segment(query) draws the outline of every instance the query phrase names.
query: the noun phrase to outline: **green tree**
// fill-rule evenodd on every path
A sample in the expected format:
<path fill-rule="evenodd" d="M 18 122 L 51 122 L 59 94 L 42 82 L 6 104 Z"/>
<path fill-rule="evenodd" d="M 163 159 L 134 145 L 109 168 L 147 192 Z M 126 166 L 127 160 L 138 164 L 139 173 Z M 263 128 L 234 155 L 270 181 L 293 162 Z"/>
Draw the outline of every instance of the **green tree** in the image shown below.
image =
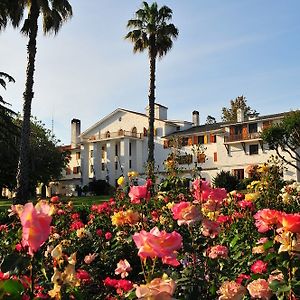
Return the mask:
<path fill-rule="evenodd" d="M 135 12 L 135 19 L 130 19 L 127 24 L 127 28 L 131 29 L 124 38 L 129 40 L 134 44 L 133 49 L 134 53 L 139 52 L 148 51 L 149 62 L 150 66 L 150 76 L 148 100 L 149 104 L 149 119 L 148 142 L 148 176 L 152 178 L 154 171 L 154 116 L 155 94 L 155 90 L 156 62 L 157 58 L 161 58 L 173 47 L 173 39 L 176 39 L 178 35 L 178 30 L 174 25 L 168 22 L 172 19 L 172 10 L 166 6 L 158 7 L 157 2 L 150 5 L 146 2 L 143 2 L 142 8 L 141 8 Z"/>
<path fill-rule="evenodd" d="M 261 136 L 266 143 L 268 144 L 270 149 L 275 150 L 279 158 L 289 165 L 295 167 L 300 173 L 300 110 L 299 110 L 288 113 L 283 119 L 282 122 L 273 124 L 273 125 L 263 131 Z"/>
<path fill-rule="evenodd" d="M 243 96 L 239 96 L 233 100 L 230 100 L 230 106 L 229 108 L 223 107 L 222 110 L 222 114 L 221 118 L 223 122 L 236 122 L 237 118 L 237 111 L 239 108 L 243 110 L 244 111 L 244 115 L 245 117 L 249 114 L 257 114 L 257 112 L 247 105 L 247 101 L 245 96 L 241 95 Z"/>
<path fill-rule="evenodd" d="M 36 42 L 38 30 L 38 21 L 40 16 L 42 19 L 44 33 L 57 33 L 64 22 L 72 16 L 72 8 L 68 0 L 2 0 L 0 8 L 0 29 L 4 29 L 10 21 L 14 27 L 19 27 L 24 14 L 27 14 L 21 29 L 21 33 L 25 34 L 29 39 L 27 46 L 27 53 L 28 57 L 26 75 L 25 90 L 23 94 L 23 116 L 21 133 L 20 152 L 17 174 L 17 196 L 16 203 L 24 203 L 28 200 L 29 186 L 29 178 L 30 130 L 30 121 L 32 100 L 34 96 L 33 89 L 36 53 L 37 51 Z"/>
<path fill-rule="evenodd" d="M 15 175 L 17 163 L 18 151 L 18 147 L 19 129 L 14 122 L 15 112 L 7 107 L 8 103 L 4 101 L 3 97 L 0 94 L 0 150 L 0 198 L 2 192 L 3 186 L 11 190 L 15 185 Z M 14 82 L 14 78 L 4 72 L 0 72 L 0 84 L 5 90 L 7 81 L 10 82 Z"/>
<path fill-rule="evenodd" d="M 209 115 L 208 115 L 206 119 L 206 124 L 215 124 L 216 122 L 216 120 L 213 116 Z"/>

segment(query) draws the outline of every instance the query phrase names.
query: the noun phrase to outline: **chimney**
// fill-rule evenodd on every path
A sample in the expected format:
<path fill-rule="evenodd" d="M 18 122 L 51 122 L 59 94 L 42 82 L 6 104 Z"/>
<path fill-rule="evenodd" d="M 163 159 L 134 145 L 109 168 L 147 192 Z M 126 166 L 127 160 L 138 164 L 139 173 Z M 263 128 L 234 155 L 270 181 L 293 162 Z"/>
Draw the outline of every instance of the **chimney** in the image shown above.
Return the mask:
<path fill-rule="evenodd" d="M 81 123 L 79 119 L 72 119 L 71 124 L 71 144 L 72 148 L 76 148 L 77 146 L 80 142 L 79 136 L 81 132 Z"/>
<path fill-rule="evenodd" d="M 244 110 L 242 108 L 238 108 L 237 111 L 237 122 L 244 122 L 245 119 L 244 114 Z"/>
<path fill-rule="evenodd" d="M 193 126 L 199 126 L 200 123 L 199 118 L 199 111 L 194 110 L 192 113 L 192 118 Z"/>

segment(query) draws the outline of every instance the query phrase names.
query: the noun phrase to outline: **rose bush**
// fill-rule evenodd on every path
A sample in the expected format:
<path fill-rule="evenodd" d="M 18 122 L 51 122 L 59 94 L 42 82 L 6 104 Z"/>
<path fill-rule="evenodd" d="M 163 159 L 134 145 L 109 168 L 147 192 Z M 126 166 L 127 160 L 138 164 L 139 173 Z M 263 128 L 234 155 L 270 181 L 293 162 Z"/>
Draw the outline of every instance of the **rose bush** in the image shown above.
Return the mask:
<path fill-rule="evenodd" d="M 170 169 L 170 175 L 161 186 L 154 187 L 149 180 L 140 187 L 134 185 L 131 173 L 129 185 L 125 186 L 123 178 L 114 197 L 104 203 L 75 208 L 71 202 L 67 202 L 55 197 L 48 202 L 43 200 L 36 205 L 29 203 L 24 206 L 16 206 L 0 217 L 0 299 L 7 299 L 189 299 L 300 299 L 300 229 L 299 184 L 283 184 L 278 177 L 278 169 L 268 164 L 257 168 L 256 181 L 251 183 L 247 193 L 232 192 L 228 194 L 222 189 L 215 189 L 209 183 L 197 178 L 189 185 Z M 292 195 L 287 202 L 285 193 Z"/>

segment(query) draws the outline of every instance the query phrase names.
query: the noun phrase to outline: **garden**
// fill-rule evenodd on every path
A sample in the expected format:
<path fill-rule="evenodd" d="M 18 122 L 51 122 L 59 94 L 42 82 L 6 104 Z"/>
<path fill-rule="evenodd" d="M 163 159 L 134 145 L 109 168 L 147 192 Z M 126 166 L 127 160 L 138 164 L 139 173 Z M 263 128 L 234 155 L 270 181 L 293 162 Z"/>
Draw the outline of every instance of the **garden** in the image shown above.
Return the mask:
<path fill-rule="evenodd" d="M 1 260 L 0 287 L 0 299 L 160 299 L 300 299 L 300 216 L 299 212 L 300 198 L 300 182 L 287 183 L 282 180 L 282 166 L 273 161 L 260 166 L 249 166 L 248 171 L 252 178 L 243 193 L 234 190 L 228 193 L 224 188 L 214 187 L 197 176 L 188 184 L 178 173 L 175 161 L 167 160 L 166 167 L 168 174 L 167 179 L 158 186 L 148 179 L 141 185 L 135 185 L 137 173 L 131 172 L 127 178 L 120 177 L 118 181 L 119 187 L 111 199 L 98 204 L 74 206 L 72 202 L 53 197 L 49 200 L 41 200 L 35 204 L 16 205 L 1 213 L 0 230 L 0 256 Z"/>

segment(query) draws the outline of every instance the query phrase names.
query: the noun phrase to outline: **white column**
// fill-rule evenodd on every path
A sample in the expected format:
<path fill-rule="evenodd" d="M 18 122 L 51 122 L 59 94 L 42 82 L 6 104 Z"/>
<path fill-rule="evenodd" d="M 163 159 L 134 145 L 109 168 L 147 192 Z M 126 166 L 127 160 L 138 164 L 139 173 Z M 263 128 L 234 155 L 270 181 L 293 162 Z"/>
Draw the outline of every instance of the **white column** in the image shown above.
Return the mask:
<path fill-rule="evenodd" d="M 135 153 L 135 157 L 131 157 L 133 158 L 131 159 L 135 161 L 135 165 L 137 170 L 137 172 L 141 173 L 145 173 L 145 164 L 143 152 L 143 144 L 142 140 L 136 140 L 136 146 Z"/>
<path fill-rule="evenodd" d="M 128 173 L 129 169 L 129 139 L 124 138 L 124 139 L 121 140 L 120 145 L 120 156 L 119 156 L 121 164 L 123 167 L 123 172 L 125 176 Z"/>
<path fill-rule="evenodd" d="M 114 155 L 114 151 L 113 146 L 111 142 L 107 142 L 106 147 L 107 154 L 106 165 L 105 179 L 107 180 L 107 177 L 109 182 L 112 185 L 114 185 L 114 178 L 112 178 L 114 175 L 114 161 L 115 163 Z"/>
<path fill-rule="evenodd" d="M 100 143 L 94 143 L 93 156 L 93 165 L 96 179 L 100 179 L 101 165 L 101 148 Z"/>
<path fill-rule="evenodd" d="M 83 186 L 86 185 L 88 185 L 89 181 L 89 144 L 86 143 L 81 146 L 81 177 Z"/>

